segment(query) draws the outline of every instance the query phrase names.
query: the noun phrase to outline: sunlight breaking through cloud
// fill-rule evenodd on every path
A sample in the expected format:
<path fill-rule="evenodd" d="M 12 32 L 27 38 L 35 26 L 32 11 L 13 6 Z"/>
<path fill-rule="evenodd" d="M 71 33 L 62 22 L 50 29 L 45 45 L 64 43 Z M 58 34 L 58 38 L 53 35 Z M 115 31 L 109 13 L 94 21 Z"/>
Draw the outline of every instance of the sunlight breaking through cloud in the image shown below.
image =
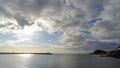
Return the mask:
<path fill-rule="evenodd" d="M 120 18 L 120 9 L 119 5 L 120 1 L 118 0 L 48 0 L 21 0 L 0 0 L 0 32 L 1 36 L 5 34 L 11 33 L 11 35 L 16 39 L 10 39 L 6 40 L 7 38 L 6 36 L 3 38 L 2 36 L 1 38 L 2 41 L 4 41 L 2 44 L 5 42 L 10 41 L 16 42 L 15 46 L 19 42 L 21 42 L 21 44 L 29 45 L 46 47 L 45 44 L 54 45 L 49 47 L 60 49 L 73 50 L 81 50 L 79 51 L 86 50 L 92 50 L 96 48 L 100 48 L 109 49 L 114 46 L 118 46 L 120 43 L 120 38 L 119 34 L 120 30 L 120 22 L 119 24 Z M 53 42 L 50 43 L 51 38 Z M 105 43 L 105 47 L 103 47 L 104 45 Z M 5 40 L 2 40 L 2 39 L 6 39 Z M 54 36 L 52 35 L 55 34 Z"/>

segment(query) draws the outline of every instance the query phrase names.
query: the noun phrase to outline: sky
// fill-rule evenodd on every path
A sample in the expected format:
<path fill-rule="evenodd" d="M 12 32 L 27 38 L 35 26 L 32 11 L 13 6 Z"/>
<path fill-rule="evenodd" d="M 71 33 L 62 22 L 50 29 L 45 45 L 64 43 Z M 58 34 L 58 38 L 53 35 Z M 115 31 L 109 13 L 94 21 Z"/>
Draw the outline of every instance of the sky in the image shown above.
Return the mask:
<path fill-rule="evenodd" d="M 117 47 L 120 46 L 120 0 L 0 0 L 0 51 L 9 52 L 9 51 L 16 52 L 14 51 L 23 52 L 27 51 L 32 52 L 44 52 L 63 53 L 88 53 L 94 50 L 99 49 L 109 50 Z"/>

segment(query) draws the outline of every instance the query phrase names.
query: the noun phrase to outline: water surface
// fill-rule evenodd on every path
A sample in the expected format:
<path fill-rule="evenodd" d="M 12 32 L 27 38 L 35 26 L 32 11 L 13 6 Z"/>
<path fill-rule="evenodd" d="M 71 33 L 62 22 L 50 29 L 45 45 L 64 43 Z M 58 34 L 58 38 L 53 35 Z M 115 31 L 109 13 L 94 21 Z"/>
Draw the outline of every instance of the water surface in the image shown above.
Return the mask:
<path fill-rule="evenodd" d="M 9 55 L 5 54 L 1 54 L 0 57 L 0 68 L 120 68 L 120 59 L 116 59 L 108 57 L 101 57 L 97 55 L 91 55 L 75 54 L 68 54 L 70 55 L 63 54 L 65 55 L 61 54 L 46 55 L 42 55 L 26 54 L 7 54 Z"/>

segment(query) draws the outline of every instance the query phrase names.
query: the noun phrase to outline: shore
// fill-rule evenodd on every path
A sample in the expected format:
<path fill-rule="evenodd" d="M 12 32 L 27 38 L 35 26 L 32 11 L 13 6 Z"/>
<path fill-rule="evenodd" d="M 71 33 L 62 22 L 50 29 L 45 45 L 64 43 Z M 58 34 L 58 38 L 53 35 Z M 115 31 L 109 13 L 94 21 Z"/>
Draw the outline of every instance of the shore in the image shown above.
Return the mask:
<path fill-rule="evenodd" d="M 101 56 L 102 57 L 111 57 L 116 58 L 120 58 L 120 47 L 117 48 L 109 51 L 100 50 L 96 50 L 92 53 L 89 54 L 96 54 Z"/>

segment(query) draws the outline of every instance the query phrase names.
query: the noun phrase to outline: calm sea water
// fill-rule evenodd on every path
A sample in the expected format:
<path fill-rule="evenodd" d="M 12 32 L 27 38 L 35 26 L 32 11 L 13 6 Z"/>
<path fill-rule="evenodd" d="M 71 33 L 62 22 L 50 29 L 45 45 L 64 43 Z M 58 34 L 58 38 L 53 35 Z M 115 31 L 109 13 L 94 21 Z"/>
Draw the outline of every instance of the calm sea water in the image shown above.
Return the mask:
<path fill-rule="evenodd" d="M 75 55 L 77 54 L 67 55 L 58 54 L 50 55 L 39 55 L 23 54 L 25 55 L 19 54 L 14 55 L 16 54 L 13 55 L 13 54 L 6 55 L 8 54 L 4 55 L 6 54 L 1 54 L 0 57 L 0 68 L 120 68 L 120 59 L 116 59 L 108 57 L 101 57 L 97 55 Z"/>

